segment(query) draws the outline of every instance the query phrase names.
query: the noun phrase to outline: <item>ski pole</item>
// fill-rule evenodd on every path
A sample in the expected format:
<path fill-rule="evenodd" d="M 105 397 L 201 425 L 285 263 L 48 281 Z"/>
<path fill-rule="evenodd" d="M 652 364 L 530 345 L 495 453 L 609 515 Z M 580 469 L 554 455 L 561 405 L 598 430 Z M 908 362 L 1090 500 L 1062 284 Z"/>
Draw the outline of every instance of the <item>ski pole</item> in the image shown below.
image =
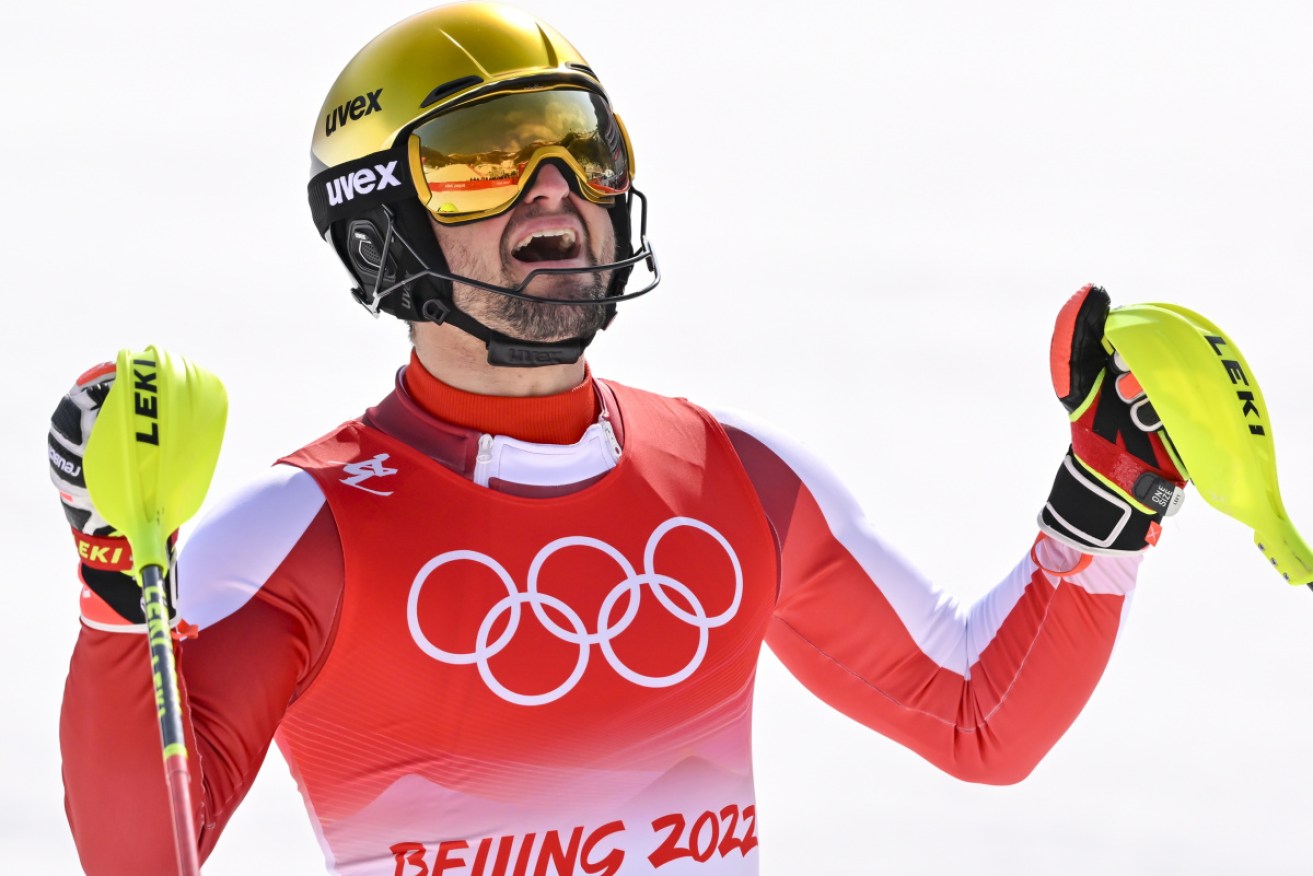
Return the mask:
<path fill-rule="evenodd" d="M 1207 503 L 1253 530 L 1254 541 L 1274 570 L 1290 584 L 1313 586 L 1313 549 L 1300 535 L 1285 508 L 1278 487 L 1275 450 L 1270 413 L 1254 373 L 1233 340 L 1222 329 L 1199 314 L 1173 303 L 1126 305 L 1112 310 L 1105 326 L 1106 340 L 1123 356 L 1149 396 L 1191 480 Z"/>
<path fill-rule="evenodd" d="M 188 754 L 183 730 L 182 711 L 165 591 L 165 572 L 169 559 L 168 537 L 199 510 L 212 477 L 222 440 L 227 412 L 227 394 L 218 378 L 185 359 L 152 346 L 136 353 L 125 348 L 118 353 L 116 378 L 92 430 L 83 464 L 91 500 L 104 519 L 128 538 L 133 552 L 133 572 L 141 587 L 179 875 L 199 875 L 196 831 L 192 811 Z"/>

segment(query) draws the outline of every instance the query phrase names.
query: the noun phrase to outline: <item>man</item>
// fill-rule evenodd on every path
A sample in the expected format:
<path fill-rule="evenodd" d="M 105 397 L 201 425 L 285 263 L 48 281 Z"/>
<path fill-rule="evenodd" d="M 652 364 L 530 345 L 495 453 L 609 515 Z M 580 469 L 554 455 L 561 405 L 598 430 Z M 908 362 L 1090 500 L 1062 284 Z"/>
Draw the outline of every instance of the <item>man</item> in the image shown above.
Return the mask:
<path fill-rule="evenodd" d="M 880 542 L 841 483 L 810 453 L 763 424 L 593 378 L 581 354 L 621 302 L 655 286 L 655 259 L 634 219 L 633 148 L 593 70 L 550 26 L 511 9 L 480 3 L 439 7 L 398 24 L 364 47 L 328 93 L 315 134 L 310 199 L 315 222 L 354 277 L 359 302 L 411 322 L 414 352 L 391 394 L 365 414 L 291 455 L 208 517 L 187 542 L 173 574 L 200 852 L 209 853 L 275 739 L 297 778 L 332 873 L 756 873 L 759 854 L 749 735 L 754 666 L 763 640 L 822 699 L 964 780 L 999 783 L 1023 779 L 1073 720 L 1104 669 L 1140 559 L 1185 486 L 1151 406 L 1100 342 L 1108 296 L 1086 286 L 1062 309 L 1053 341 L 1054 386 L 1073 419 L 1073 442 L 1040 515 L 1041 535 L 1006 579 L 969 609 L 944 597 Z M 72 660 L 62 721 L 68 816 L 89 873 L 169 872 L 173 858 L 149 682 L 141 670 L 140 609 L 125 550 L 88 501 L 78 465 L 113 369 L 87 372 L 55 413 L 51 436 L 52 471 L 83 552 L 83 631 Z M 631 291 L 636 266 L 653 275 Z"/>

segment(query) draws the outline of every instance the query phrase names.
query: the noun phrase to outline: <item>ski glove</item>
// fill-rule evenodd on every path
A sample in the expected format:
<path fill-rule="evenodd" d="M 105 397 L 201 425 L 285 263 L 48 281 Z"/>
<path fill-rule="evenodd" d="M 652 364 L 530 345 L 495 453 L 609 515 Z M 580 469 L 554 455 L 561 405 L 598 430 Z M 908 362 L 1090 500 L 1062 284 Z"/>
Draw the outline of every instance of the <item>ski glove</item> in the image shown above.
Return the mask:
<path fill-rule="evenodd" d="M 127 539 L 99 515 L 91 501 L 86 485 L 83 461 L 87 444 L 97 417 L 115 379 L 115 364 L 106 362 L 91 369 L 79 377 L 72 388 L 60 401 L 52 417 L 48 439 L 48 450 L 51 478 L 58 490 L 66 518 L 71 527 L 81 563 L 80 577 L 84 586 L 81 597 L 81 611 L 84 622 L 93 627 L 118 631 L 145 630 L 140 587 L 131 573 L 133 566 L 131 549 Z M 173 615 L 171 587 L 166 587 L 172 620 Z M 174 541 L 171 536 L 169 543 L 171 555 Z"/>
<path fill-rule="evenodd" d="M 1110 307 L 1110 298 L 1101 287 L 1086 285 L 1069 300 L 1058 316 L 1051 344 L 1051 375 L 1055 392 L 1071 419 L 1072 441 L 1038 521 L 1043 532 L 1087 554 L 1121 554 L 1141 551 L 1158 542 L 1162 519 L 1176 512 L 1183 498 L 1187 475 L 1150 401 L 1124 361 L 1104 345 L 1104 326 Z"/>

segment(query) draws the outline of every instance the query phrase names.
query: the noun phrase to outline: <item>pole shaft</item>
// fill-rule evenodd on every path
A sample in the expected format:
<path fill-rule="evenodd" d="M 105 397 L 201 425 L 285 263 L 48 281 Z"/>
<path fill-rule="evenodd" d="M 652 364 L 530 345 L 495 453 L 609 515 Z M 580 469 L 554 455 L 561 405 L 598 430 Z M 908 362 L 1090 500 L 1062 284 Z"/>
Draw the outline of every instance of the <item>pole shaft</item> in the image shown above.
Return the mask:
<path fill-rule="evenodd" d="M 196 845 L 197 837 L 192 809 L 189 766 L 182 719 L 181 700 L 169 623 L 163 570 L 153 565 L 142 569 L 143 600 L 166 778 L 168 783 L 171 813 L 173 818 L 175 848 L 180 876 L 199 876 L 199 863 Z"/>

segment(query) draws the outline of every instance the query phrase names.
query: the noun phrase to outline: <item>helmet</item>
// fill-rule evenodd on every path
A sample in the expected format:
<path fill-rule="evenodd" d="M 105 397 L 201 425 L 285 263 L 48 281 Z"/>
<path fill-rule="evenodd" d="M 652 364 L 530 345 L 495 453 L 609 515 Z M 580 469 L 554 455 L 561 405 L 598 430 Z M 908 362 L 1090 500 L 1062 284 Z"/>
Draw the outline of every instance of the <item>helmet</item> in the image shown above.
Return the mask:
<path fill-rule="evenodd" d="M 646 200 L 631 184 L 634 164 L 628 137 L 595 73 L 573 46 L 547 24 L 523 12 L 494 3 L 472 2 L 435 7 L 398 23 L 367 44 L 342 71 L 323 102 L 313 139 L 309 200 L 317 230 L 328 241 L 353 277 L 353 296 L 374 315 L 384 311 L 404 320 L 449 323 L 485 341 L 492 364 L 527 366 L 577 361 L 593 335 L 553 343 L 512 338 L 488 327 L 454 305 L 453 282 L 547 304 L 595 304 L 606 308 L 606 325 L 614 314 L 615 302 L 647 293 L 660 282 L 655 258 L 646 239 Z M 558 165 L 573 191 L 606 208 L 616 231 L 616 261 L 584 268 L 554 268 L 532 273 L 513 289 L 452 273 L 432 230 L 431 221 L 447 224 L 482 220 L 514 207 L 544 161 Z M 606 297 L 597 302 L 526 295 L 525 288 L 535 274 L 610 272 Z M 547 133 L 536 124 L 532 140 L 510 133 L 525 112 L 572 120 Z M 644 262 L 652 277 L 643 289 L 625 294 L 631 270 Z M 631 213 L 636 199 L 642 208 L 637 249 L 634 245 Z"/>

